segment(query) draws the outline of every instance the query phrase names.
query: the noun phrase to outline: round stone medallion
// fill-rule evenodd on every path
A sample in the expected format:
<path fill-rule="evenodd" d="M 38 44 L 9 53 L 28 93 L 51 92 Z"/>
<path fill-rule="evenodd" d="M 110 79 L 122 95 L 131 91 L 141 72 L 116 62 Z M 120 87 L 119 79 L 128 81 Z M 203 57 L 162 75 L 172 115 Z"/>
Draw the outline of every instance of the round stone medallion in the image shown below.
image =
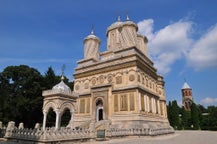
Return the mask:
<path fill-rule="evenodd" d="M 92 85 L 95 85 L 96 84 L 96 80 L 95 77 L 92 81 Z"/>
<path fill-rule="evenodd" d="M 112 77 L 113 79 L 112 75 L 109 75 L 108 78 L 108 82 L 111 83 L 112 81 Z"/>

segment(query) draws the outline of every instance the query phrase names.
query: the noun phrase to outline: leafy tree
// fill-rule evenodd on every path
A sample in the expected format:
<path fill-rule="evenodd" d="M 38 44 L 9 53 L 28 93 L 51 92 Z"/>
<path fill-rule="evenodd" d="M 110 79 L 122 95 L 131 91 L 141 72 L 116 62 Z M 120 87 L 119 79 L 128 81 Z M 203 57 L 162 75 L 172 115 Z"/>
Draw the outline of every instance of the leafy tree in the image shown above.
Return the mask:
<path fill-rule="evenodd" d="M 42 115 L 41 109 L 42 105 L 42 101 L 41 92 L 42 91 L 41 86 L 42 77 L 40 73 L 35 69 L 29 67 L 25 65 L 21 65 L 19 66 L 10 66 L 4 69 L 4 70 L 1 74 L 1 87 L 4 91 L 4 92 L 0 94 L 1 99 L 3 99 L 3 101 L 2 108 L 4 112 L 3 117 L 3 122 L 7 122 L 11 120 L 15 121 L 17 125 L 19 122 L 24 122 L 26 127 L 33 127 L 35 123 L 41 121 Z"/>
<path fill-rule="evenodd" d="M 36 69 L 35 69 L 25 65 L 18 66 L 9 66 L 4 69 L 0 74 L 0 121 L 3 121 L 5 124 L 10 121 L 15 121 L 17 126 L 20 122 L 24 122 L 25 127 L 34 127 L 36 122 L 42 122 L 43 115 L 42 114 L 42 105 L 43 101 L 42 92 L 44 90 L 52 89 L 52 87 L 60 82 L 61 77 L 56 75 L 53 69 L 50 66 L 43 77 Z M 55 122 L 55 113 L 51 113 L 50 117 L 48 114 L 48 121 L 50 121 L 50 125 Z M 68 82 L 70 81 L 65 77 L 64 82 L 72 89 L 73 87 L 73 82 Z M 63 120 L 63 125 L 66 125 L 66 120 L 68 123 L 69 116 L 65 116 L 61 119 Z"/>

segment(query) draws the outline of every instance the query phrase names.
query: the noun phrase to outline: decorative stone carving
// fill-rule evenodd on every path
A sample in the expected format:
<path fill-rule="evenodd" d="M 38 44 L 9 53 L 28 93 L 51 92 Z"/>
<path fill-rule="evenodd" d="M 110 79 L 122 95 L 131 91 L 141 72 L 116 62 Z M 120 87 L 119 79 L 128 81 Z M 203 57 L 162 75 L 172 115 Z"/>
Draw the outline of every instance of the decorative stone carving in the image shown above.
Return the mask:
<path fill-rule="evenodd" d="M 122 76 L 117 76 L 116 79 L 116 84 L 121 84 L 122 82 Z"/>
<path fill-rule="evenodd" d="M 85 89 L 88 89 L 89 87 L 89 83 L 85 83 L 84 86 Z"/>
<path fill-rule="evenodd" d="M 95 85 L 96 83 L 96 79 L 94 79 L 96 78 L 92 79 L 92 85 Z"/>
<path fill-rule="evenodd" d="M 107 77 L 109 83 L 111 83 L 113 78 L 113 76 L 112 75 L 108 75 L 108 79 Z"/>
<path fill-rule="evenodd" d="M 78 112 L 82 113 L 85 113 L 85 99 L 80 99 L 80 111 Z"/>
<path fill-rule="evenodd" d="M 40 128 L 40 124 L 38 123 L 35 124 L 35 129 L 39 129 Z"/>
<path fill-rule="evenodd" d="M 76 85 L 75 86 L 75 90 L 79 90 L 79 88 L 80 88 L 78 84 Z"/>
<path fill-rule="evenodd" d="M 99 78 L 99 82 L 102 84 L 104 81 L 104 76 L 102 74 Z"/>
<path fill-rule="evenodd" d="M 139 74 L 138 76 L 138 82 L 142 81 L 141 80 L 141 78 Z"/>
<path fill-rule="evenodd" d="M 129 77 L 130 82 L 131 81 L 134 81 L 135 79 L 135 77 L 132 73 Z"/>
<path fill-rule="evenodd" d="M 19 123 L 18 129 L 24 129 L 24 123 Z"/>

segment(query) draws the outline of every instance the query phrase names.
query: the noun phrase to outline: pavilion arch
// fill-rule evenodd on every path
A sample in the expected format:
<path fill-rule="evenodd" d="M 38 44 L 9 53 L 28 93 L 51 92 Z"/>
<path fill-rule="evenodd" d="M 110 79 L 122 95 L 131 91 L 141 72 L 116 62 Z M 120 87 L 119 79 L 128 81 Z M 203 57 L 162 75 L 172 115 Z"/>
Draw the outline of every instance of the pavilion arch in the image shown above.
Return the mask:
<path fill-rule="evenodd" d="M 43 112 L 48 113 L 51 108 L 55 111 L 56 110 L 58 106 L 53 102 L 49 102 L 45 103 L 43 108 Z"/>
<path fill-rule="evenodd" d="M 61 104 L 60 109 L 60 113 L 64 113 L 65 109 L 69 109 L 71 113 L 73 113 L 75 108 L 74 104 L 69 102 L 63 102 L 65 103 Z"/>
<path fill-rule="evenodd" d="M 59 105 L 57 105 L 53 102 L 47 102 L 44 106 L 43 110 L 44 114 L 43 127 L 44 130 L 46 126 L 46 123 L 47 115 L 50 109 L 53 109 L 56 115 L 56 119 L 55 128 L 58 129 L 60 127 L 61 123 L 61 118 L 65 110 L 68 109 L 70 111 L 71 115 L 70 122 L 69 120 L 69 125 L 72 126 L 74 114 L 74 110 L 75 108 L 74 104 L 69 102 L 65 102 Z"/>

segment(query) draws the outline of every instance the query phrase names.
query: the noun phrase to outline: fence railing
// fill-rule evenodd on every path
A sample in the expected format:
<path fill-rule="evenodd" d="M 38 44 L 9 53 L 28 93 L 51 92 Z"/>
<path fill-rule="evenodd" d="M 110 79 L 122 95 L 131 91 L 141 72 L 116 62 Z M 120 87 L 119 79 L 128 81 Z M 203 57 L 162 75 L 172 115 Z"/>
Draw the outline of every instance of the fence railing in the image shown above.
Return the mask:
<path fill-rule="evenodd" d="M 63 127 L 58 130 L 54 128 L 47 128 L 43 130 L 39 128 L 32 129 L 22 128 L 18 128 L 14 126 L 14 122 L 9 122 L 8 127 L 5 129 L 0 129 L 0 134 L 4 135 L 4 138 L 11 140 L 16 139 L 16 141 L 20 141 L 22 144 L 22 141 L 26 141 L 45 142 L 58 142 L 62 141 L 62 142 L 66 141 L 85 140 L 95 139 L 98 137 L 97 134 L 97 130 L 84 129 L 84 128 L 77 129 L 73 129 L 65 127 Z M 164 126 L 166 127 L 152 128 L 131 128 L 127 129 L 113 128 L 109 128 L 105 130 L 104 129 L 103 136 L 106 138 L 118 137 L 133 136 L 146 136 L 148 135 L 153 136 L 165 134 L 174 132 L 173 128 L 168 126 Z"/>

